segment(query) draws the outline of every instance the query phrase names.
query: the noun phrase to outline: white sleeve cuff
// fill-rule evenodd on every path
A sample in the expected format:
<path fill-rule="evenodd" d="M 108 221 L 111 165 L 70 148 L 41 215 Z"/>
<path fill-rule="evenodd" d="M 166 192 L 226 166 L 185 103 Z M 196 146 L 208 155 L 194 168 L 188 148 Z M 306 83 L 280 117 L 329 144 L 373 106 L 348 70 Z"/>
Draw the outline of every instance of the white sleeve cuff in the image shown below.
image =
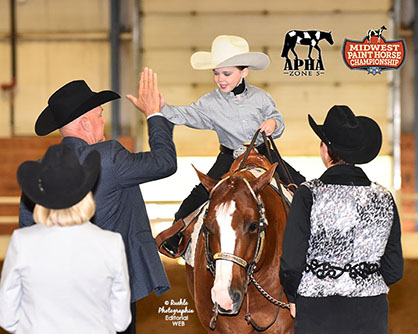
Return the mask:
<path fill-rule="evenodd" d="M 155 116 L 159 116 L 164 117 L 161 113 L 155 113 L 153 114 L 152 114 L 148 116 L 147 115 L 147 120 Z"/>

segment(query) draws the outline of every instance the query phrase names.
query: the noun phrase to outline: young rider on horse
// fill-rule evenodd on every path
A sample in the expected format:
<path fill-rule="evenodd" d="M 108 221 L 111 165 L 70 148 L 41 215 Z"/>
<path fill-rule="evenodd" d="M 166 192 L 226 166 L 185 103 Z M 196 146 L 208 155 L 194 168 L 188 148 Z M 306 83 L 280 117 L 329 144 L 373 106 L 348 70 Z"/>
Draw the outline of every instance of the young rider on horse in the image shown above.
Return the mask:
<path fill-rule="evenodd" d="M 249 69 L 262 70 L 269 66 L 270 60 L 266 54 L 258 52 L 249 52 L 249 47 L 247 42 L 243 37 L 222 35 L 215 38 L 212 44 L 211 52 L 197 52 L 192 55 L 190 60 L 193 68 L 199 70 L 209 69 L 213 71 L 213 78 L 218 88 L 202 96 L 197 102 L 187 106 L 174 106 L 166 104 L 161 94 L 161 113 L 174 124 L 187 126 L 198 129 L 208 129 L 216 131 L 220 144 L 220 151 L 215 163 L 206 175 L 219 180 L 229 169 L 234 159 L 245 151 L 244 143 L 250 141 L 257 130 L 275 138 L 280 137 L 284 130 L 284 121 L 271 96 L 266 92 L 247 83 L 244 78 L 248 75 Z M 208 193 L 200 183 L 194 188 L 190 194 L 183 202 L 175 216 L 175 221 L 182 220 L 208 200 Z M 161 250 L 168 256 L 178 256 L 178 244 L 182 236 L 181 231 L 163 242 Z M 287 164 L 294 183 L 299 184 L 306 179 Z M 256 140 L 256 149 L 265 156 L 267 152 L 261 133 Z M 280 178 L 285 178 L 279 172 Z"/>

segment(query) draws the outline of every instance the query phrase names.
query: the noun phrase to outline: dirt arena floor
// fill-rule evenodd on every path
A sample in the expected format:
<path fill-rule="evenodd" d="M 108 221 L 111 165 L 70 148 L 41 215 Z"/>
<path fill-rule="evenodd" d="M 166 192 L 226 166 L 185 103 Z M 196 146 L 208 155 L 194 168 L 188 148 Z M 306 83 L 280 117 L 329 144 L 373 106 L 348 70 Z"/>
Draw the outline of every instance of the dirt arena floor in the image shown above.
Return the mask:
<path fill-rule="evenodd" d="M 191 333 L 196 334 L 204 334 L 205 332 L 201 326 L 196 314 L 194 313 L 194 305 L 185 283 L 185 274 L 184 267 L 173 261 L 163 261 L 172 287 L 170 291 L 158 297 L 154 294 L 142 300 L 137 303 L 137 333 L 154 333 L 187 334 Z M 418 334 L 418 260 L 405 260 L 405 267 L 404 278 L 392 287 L 389 294 L 390 312 L 390 321 L 389 325 L 391 334 Z M 187 313 L 187 320 L 183 321 L 178 321 L 170 320 L 173 310 L 183 311 L 185 317 Z M 1 334 L 6 333 L 0 329 Z M 167 309 L 171 306 L 171 311 Z"/>

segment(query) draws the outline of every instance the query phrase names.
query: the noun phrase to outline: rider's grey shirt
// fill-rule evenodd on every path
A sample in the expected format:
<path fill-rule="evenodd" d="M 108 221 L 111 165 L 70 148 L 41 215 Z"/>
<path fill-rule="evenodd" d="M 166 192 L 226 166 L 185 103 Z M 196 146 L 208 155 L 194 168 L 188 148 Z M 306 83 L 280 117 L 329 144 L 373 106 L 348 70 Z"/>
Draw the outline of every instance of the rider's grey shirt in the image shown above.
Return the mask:
<path fill-rule="evenodd" d="M 179 106 L 165 105 L 160 112 L 169 120 L 176 125 L 185 125 L 192 128 L 213 130 L 217 133 L 220 144 L 230 149 L 234 149 L 246 142 L 250 142 L 254 134 L 262 123 L 266 120 L 271 118 L 276 120 L 276 127 L 272 137 L 276 138 L 280 137 L 284 130 L 284 120 L 282 115 L 277 109 L 272 97 L 266 92 L 252 85 L 246 84 L 246 88 L 242 94 L 235 96 L 233 92 L 225 93 L 218 88 L 202 96 L 197 102 L 187 106 Z M 260 133 L 256 145 L 261 144 L 263 140 Z"/>

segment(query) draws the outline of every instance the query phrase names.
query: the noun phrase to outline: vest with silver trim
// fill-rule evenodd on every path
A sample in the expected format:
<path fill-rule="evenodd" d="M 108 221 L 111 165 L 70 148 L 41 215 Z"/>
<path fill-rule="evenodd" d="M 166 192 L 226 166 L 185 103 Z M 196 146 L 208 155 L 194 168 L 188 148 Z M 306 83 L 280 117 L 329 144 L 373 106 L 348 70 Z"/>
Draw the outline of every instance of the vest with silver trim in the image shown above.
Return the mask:
<path fill-rule="evenodd" d="M 307 266 L 303 274 L 298 290 L 299 295 L 307 297 L 323 297 L 335 295 L 351 297 L 359 297 L 374 296 L 388 292 L 389 290 L 380 273 L 380 260 L 383 255 L 393 222 L 394 212 L 394 205 L 391 193 L 382 186 L 372 182 L 370 186 L 360 186 L 329 184 L 324 184 L 320 179 L 315 179 L 302 184 L 311 190 L 313 201 L 310 218 L 311 230 L 306 259 Z"/>

